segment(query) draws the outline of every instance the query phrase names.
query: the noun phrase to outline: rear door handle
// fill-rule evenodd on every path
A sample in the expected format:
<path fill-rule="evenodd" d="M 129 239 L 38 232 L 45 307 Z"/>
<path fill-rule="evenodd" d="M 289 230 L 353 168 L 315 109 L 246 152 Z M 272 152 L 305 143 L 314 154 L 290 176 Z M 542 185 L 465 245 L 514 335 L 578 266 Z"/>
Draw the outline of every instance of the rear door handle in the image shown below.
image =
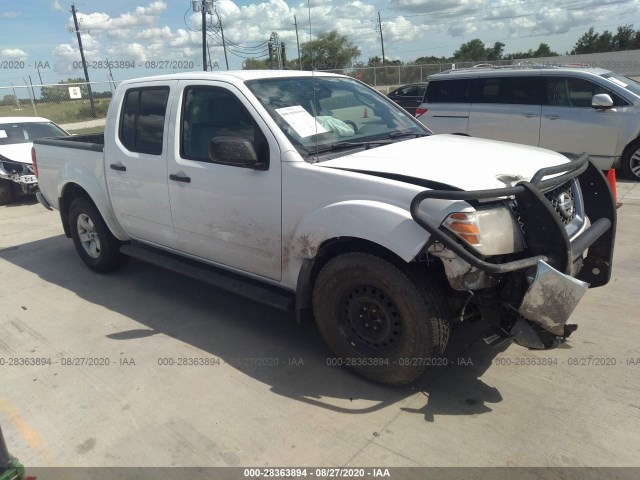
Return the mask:
<path fill-rule="evenodd" d="M 120 163 L 116 164 L 110 164 L 110 169 L 118 171 L 126 171 L 126 166 L 125 166 Z"/>
<path fill-rule="evenodd" d="M 547 118 L 551 120 L 555 120 L 560 118 L 560 116 L 558 115 L 553 114 L 551 115 L 545 115 L 545 118 Z"/>
<path fill-rule="evenodd" d="M 169 177 L 171 180 L 181 182 L 188 183 L 192 182 L 191 181 L 190 177 L 183 175 L 174 174 L 170 174 Z"/>
<path fill-rule="evenodd" d="M 539 114 L 531 113 L 523 113 L 522 115 L 527 118 L 537 117 L 538 115 Z"/>

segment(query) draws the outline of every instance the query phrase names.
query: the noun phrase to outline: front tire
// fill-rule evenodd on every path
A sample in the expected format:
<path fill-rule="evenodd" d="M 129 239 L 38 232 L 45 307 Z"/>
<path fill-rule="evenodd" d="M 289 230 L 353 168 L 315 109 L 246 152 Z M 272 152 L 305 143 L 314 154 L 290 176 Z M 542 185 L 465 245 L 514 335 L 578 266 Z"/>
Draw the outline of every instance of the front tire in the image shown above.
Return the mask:
<path fill-rule="evenodd" d="M 625 175 L 629 180 L 640 181 L 640 140 L 637 140 L 629 146 L 622 158 L 622 168 Z"/>
<path fill-rule="evenodd" d="M 73 241 L 76 249 L 83 262 L 92 270 L 99 273 L 103 273 L 115 270 L 125 264 L 129 258 L 118 251 L 123 242 L 115 238 L 106 225 L 98 210 L 91 202 L 84 198 L 77 198 L 71 202 L 69 210 L 69 224 Z"/>
<path fill-rule="evenodd" d="M 321 270 L 314 285 L 313 300 L 314 315 L 321 335 L 336 355 L 335 364 L 344 365 L 366 378 L 389 385 L 401 385 L 410 383 L 420 377 L 428 366 L 437 364 L 429 361 L 443 354 L 449 337 L 449 314 L 441 290 L 424 279 L 412 279 L 403 271 L 384 259 L 366 253 L 347 253 L 330 260 Z"/>

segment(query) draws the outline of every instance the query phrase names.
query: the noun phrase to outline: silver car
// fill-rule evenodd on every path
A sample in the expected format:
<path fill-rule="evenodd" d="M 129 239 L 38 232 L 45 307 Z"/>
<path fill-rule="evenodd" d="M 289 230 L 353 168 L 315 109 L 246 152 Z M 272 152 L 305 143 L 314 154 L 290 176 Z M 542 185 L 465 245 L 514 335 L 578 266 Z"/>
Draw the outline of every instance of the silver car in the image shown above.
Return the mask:
<path fill-rule="evenodd" d="M 474 68 L 462 70 L 452 70 L 430 76 L 423 101 L 415 113 L 419 120 L 436 133 L 454 133 L 543 147 L 560 152 L 577 154 L 587 152 L 594 163 L 604 171 L 612 167 L 622 168 L 628 178 L 640 181 L 640 83 L 604 69 L 593 68 L 529 65 L 523 66 Z"/>

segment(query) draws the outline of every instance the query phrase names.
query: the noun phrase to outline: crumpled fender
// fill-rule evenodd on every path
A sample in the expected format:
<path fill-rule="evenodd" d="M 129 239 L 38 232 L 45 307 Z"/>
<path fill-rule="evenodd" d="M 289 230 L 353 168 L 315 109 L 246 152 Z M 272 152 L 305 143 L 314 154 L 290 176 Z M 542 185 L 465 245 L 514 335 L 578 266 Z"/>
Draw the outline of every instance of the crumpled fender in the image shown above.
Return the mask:
<path fill-rule="evenodd" d="M 302 263 L 306 260 L 314 258 L 323 242 L 338 237 L 351 237 L 371 241 L 391 251 L 407 262 L 412 260 L 420 253 L 430 235 L 413 220 L 408 210 L 382 202 L 367 200 L 349 200 L 328 205 L 315 210 L 301 221 L 293 234 L 283 237 L 283 262 L 284 266 L 283 279 L 285 283 L 295 287 L 297 284 L 298 276 Z"/>
<path fill-rule="evenodd" d="M 106 180 L 103 171 L 95 172 L 78 162 L 71 162 L 65 164 L 59 172 L 58 181 L 58 197 L 62 197 L 65 188 L 71 184 L 75 184 L 85 190 L 97 208 L 109 229 L 116 238 L 123 241 L 130 240 L 129 236 L 120 225 L 111 206 L 111 203 L 107 193 Z"/>

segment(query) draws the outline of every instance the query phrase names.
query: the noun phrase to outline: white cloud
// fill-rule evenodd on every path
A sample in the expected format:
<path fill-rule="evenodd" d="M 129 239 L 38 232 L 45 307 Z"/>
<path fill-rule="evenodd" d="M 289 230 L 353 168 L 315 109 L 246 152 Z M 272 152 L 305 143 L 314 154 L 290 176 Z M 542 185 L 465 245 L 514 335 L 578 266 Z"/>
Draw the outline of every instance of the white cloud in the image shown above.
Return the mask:
<path fill-rule="evenodd" d="M 3 18 L 16 18 L 22 15 L 21 14 L 20 12 L 12 11 L 6 11 L 8 12 L 3 12 L 0 16 Z"/>
<path fill-rule="evenodd" d="M 557 34 L 609 22 L 615 17 L 622 23 L 640 12 L 640 0 L 557 0 L 552 4 L 536 0 L 389 0 L 388 7 L 381 9 L 385 47 L 389 59 L 409 46 L 411 54 L 405 61 L 438 49 L 444 54 L 452 53 L 456 46 L 475 37 L 490 45 L 495 41 L 532 35 Z M 380 54 L 380 34 L 377 22 L 379 5 L 369 0 L 317 0 L 289 2 L 282 0 L 257 0 L 241 6 L 233 0 L 216 0 L 216 14 L 207 17 L 209 28 L 209 45 L 212 56 L 223 57 L 217 14 L 222 22 L 232 65 L 238 66 L 243 57 L 266 57 L 266 42 L 274 31 L 286 45 L 289 59 L 297 57 L 295 30 L 292 17 L 297 16 L 300 43 L 309 41 L 308 8 L 310 4 L 313 36 L 334 29 L 345 36 L 362 50 L 362 58 Z M 146 4 L 116 15 L 100 12 L 79 12 L 78 17 L 87 60 L 193 60 L 199 64 L 201 51 L 201 14 L 188 11 L 185 19 L 165 25 L 162 20 L 169 7 L 168 0 L 147 0 Z M 54 51 L 55 58 L 61 62 L 79 62 L 79 56 L 73 41 L 58 46 Z M 175 14 L 177 7 L 173 2 L 169 13 Z M 73 30 L 71 17 L 67 24 Z M 60 5 L 59 0 L 53 0 L 55 6 Z M 444 46 L 452 52 L 441 51 Z"/>
<path fill-rule="evenodd" d="M 27 58 L 28 54 L 24 50 L 16 48 L 8 48 L 0 50 L 0 57 L 5 59 L 16 60 L 23 60 Z"/>
<path fill-rule="evenodd" d="M 63 10 L 63 8 L 61 5 L 58 0 L 53 0 L 52 5 L 53 10 L 60 12 L 64 11 Z"/>

